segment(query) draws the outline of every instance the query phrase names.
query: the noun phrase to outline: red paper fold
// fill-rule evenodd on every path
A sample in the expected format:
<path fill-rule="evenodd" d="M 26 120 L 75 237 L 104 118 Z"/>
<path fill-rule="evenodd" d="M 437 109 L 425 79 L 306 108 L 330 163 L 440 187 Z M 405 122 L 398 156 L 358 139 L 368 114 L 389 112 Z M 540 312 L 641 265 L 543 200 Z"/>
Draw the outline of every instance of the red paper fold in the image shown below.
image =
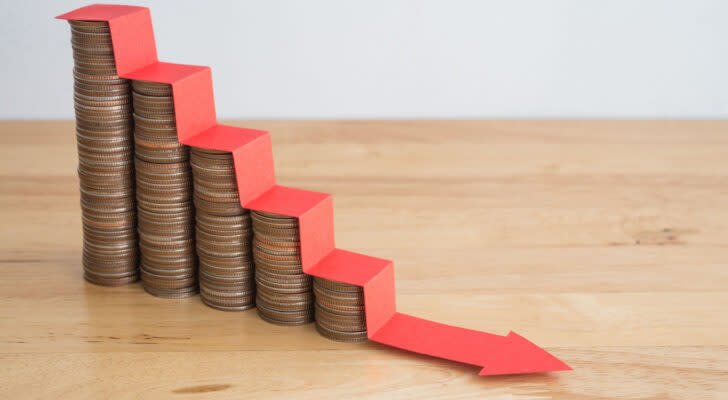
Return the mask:
<path fill-rule="evenodd" d="M 572 369 L 547 352 L 513 332 L 502 336 L 442 324 L 396 312 L 393 265 L 391 261 L 334 248 L 333 203 L 331 195 L 276 185 L 270 136 L 267 132 L 219 125 L 216 121 L 211 75 L 209 67 L 158 62 L 150 14 L 148 8 L 116 5 L 91 5 L 56 17 L 71 20 L 109 21 L 118 74 L 124 78 L 172 84 L 179 141 L 187 145 L 232 152 L 234 160 L 242 206 L 249 209 L 297 217 L 299 221 L 303 271 L 312 275 L 363 287 L 368 335 L 371 340 L 402 349 L 483 367 L 480 374 L 508 374 L 567 370 Z"/>

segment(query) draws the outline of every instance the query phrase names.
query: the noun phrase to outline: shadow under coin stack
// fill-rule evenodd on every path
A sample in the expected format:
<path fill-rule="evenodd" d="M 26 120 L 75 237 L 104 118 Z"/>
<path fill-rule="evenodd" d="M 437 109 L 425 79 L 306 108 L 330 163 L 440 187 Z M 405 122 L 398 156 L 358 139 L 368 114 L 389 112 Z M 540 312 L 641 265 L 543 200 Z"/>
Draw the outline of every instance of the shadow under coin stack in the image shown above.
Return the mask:
<path fill-rule="evenodd" d="M 321 335 L 333 340 L 345 342 L 361 342 L 367 340 L 367 334 L 364 307 L 363 289 L 359 286 L 334 281 L 323 278 L 314 277 L 315 311 L 316 327 Z"/>
<path fill-rule="evenodd" d="M 199 272 L 200 294 L 202 301 L 211 307 L 223 310 L 238 311 L 255 307 L 254 266 L 252 256 L 252 229 L 249 211 L 241 207 L 239 198 L 232 153 L 192 147 L 190 159 L 194 178 L 194 202 L 196 210 L 196 243 L 199 262 Z"/>
<path fill-rule="evenodd" d="M 138 240 L 136 228 L 136 209 L 134 195 L 134 178 L 131 100 L 129 81 L 117 76 L 111 38 L 108 23 L 91 21 L 69 21 L 71 26 L 74 67 L 74 98 L 79 162 L 78 173 L 80 182 L 84 245 L 83 250 L 84 277 L 90 282 L 103 285 L 116 286 L 134 282 L 139 278 L 138 259 Z"/>
<path fill-rule="evenodd" d="M 152 295 L 168 298 L 182 298 L 197 294 L 197 261 L 194 239 L 194 207 L 192 203 L 192 182 L 188 148 L 178 142 L 172 93 L 170 84 L 141 81 L 132 81 L 135 130 L 134 134 L 139 236 L 141 256 L 141 276 L 144 289 Z"/>
<path fill-rule="evenodd" d="M 311 276 L 303 273 L 300 253 L 299 230 L 297 218 L 256 211 L 251 211 L 254 232 L 253 249 L 255 264 L 255 278 L 257 289 L 256 302 L 258 313 L 262 319 L 275 324 L 284 325 L 298 325 L 314 322 L 312 283 Z"/>

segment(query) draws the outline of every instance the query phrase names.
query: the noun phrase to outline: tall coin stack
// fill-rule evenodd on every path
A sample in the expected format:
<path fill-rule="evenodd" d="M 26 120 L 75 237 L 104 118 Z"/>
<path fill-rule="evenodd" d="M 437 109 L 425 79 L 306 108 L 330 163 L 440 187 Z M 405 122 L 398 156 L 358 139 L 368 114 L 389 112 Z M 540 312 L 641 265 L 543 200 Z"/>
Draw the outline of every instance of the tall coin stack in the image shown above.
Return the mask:
<path fill-rule="evenodd" d="M 315 308 L 316 327 L 321 335 L 330 339 L 346 342 L 359 342 L 367 340 L 367 334 L 364 307 L 363 291 L 361 287 L 334 281 L 323 278 L 314 277 L 313 289 L 316 301 Z"/>
<path fill-rule="evenodd" d="M 79 163 L 78 172 L 80 183 L 84 243 L 83 250 L 84 277 L 90 282 L 103 285 L 116 286 L 136 281 L 139 277 L 138 260 L 138 240 L 136 228 L 136 211 L 134 195 L 134 177 L 131 102 L 129 82 L 117 75 L 111 38 L 108 23 L 91 21 L 70 21 L 74 64 L 74 97 Z"/>
<path fill-rule="evenodd" d="M 301 263 L 298 219 L 264 212 L 251 211 L 254 232 L 253 249 L 255 265 L 255 278 L 257 289 L 256 302 L 258 313 L 262 319 L 275 324 L 284 325 L 299 325 L 309 323 L 314 320 L 312 284 L 311 276 L 303 273 Z"/>
<path fill-rule="evenodd" d="M 197 293 L 197 261 L 194 234 L 194 207 L 192 201 L 192 182 L 188 148 L 178 142 L 171 85 L 167 84 L 134 80 L 132 84 L 135 128 L 134 133 L 139 235 L 141 258 L 141 276 L 144 289 L 155 296 L 170 298 L 188 297 Z"/>
<path fill-rule="evenodd" d="M 252 225 L 249 211 L 241 207 L 240 203 L 232 153 L 192 147 L 190 159 L 194 178 L 194 202 L 196 209 L 196 243 L 199 262 L 199 273 L 200 293 L 202 301 L 214 308 L 225 310 L 245 310 L 255 306 L 254 266 L 252 256 Z"/>

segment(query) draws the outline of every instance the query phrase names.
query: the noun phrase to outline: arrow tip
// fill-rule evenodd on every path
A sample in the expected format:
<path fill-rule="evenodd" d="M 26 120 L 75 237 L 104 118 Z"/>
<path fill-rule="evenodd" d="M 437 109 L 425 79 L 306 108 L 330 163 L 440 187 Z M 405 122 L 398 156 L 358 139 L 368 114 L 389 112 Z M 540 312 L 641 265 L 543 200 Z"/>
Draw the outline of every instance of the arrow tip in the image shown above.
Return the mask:
<path fill-rule="evenodd" d="M 572 370 L 568 365 L 549 353 L 516 333 L 511 331 L 505 338 L 506 340 L 501 348 L 493 354 L 489 355 L 488 360 L 478 375 L 494 375 L 531 373 Z"/>

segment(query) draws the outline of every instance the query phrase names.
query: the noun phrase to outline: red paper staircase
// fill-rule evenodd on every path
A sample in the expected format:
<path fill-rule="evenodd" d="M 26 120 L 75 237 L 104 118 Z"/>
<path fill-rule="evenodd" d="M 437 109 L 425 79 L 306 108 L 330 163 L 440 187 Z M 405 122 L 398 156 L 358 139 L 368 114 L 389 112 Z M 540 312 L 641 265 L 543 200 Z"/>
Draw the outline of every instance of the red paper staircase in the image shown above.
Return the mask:
<path fill-rule="evenodd" d="M 542 372 L 572 369 L 552 355 L 513 332 L 502 336 L 450 326 L 396 312 L 393 265 L 391 261 L 337 249 L 334 242 L 333 203 L 331 195 L 276 185 L 270 134 L 266 132 L 217 124 L 210 67 L 174 64 L 158 61 L 150 13 L 148 8 L 116 5 L 91 5 L 56 17 L 71 20 L 105 21 L 109 22 L 118 74 L 123 78 L 172 84 L 179 141 L 185 145 L 232 152 L 241 202 L 244 208 L 299 218 L 301 251 L 303 270 L 308 274 L 363 287 L 368 336 L 371 340 L 402 349 L 483 367 L 480 375 Z"/>

